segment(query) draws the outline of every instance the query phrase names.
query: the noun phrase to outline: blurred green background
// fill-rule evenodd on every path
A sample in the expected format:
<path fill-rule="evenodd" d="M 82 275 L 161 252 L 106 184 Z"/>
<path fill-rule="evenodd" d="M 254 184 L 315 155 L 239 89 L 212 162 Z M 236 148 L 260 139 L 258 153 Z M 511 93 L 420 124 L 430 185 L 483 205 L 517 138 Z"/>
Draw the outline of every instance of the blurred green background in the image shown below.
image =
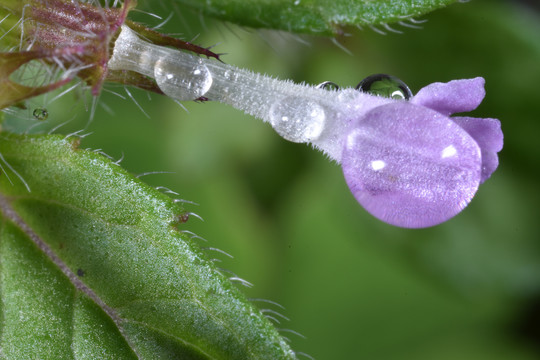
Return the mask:
<path fill-rule="evenodd" d="M 425 17 L 422 31 L 397 27 L 405 33 L 381 35 L 371 30 L 350 29 L 351 36 L 338 39 L 353 55 L 347 54 L 328 39 L 252 30 L 204 18 L 176 4 L 141 1 L 141 7 L 165 17 L 174 12 L 172 20 L 164 27 L 164 32 L 179 33 L 188 40 L 199 34 L 196 43 L 206 46 L 218 44 L 214 49 L 225 62 L 282 78 L 316 84 L 330 79 L 342 86 L 353 86 L 372 73 L 388 73 L 402 78 L 414 92 L 432 82 L 479 76 L 486 78 L 487 97 L 473 115 L 501 119 L 506 144 L 500 156 L 500 167 L 491 179 L 482 185 L 470 206 L 457 217 L 432 229 L 412 230 L 396 228 L 376 220 L 357 204 L 344 182 L 340 167 L 305 145 L 285 142 L 267 125 L 226 106 L 215 103 L 184 103 L 188 113 L 168 99 L 129 89 L 149 118 L 132 101 L 104 92 L 82 147 L 99 148 L 116 159 L 124 156 L 123 167 L 135 174 L 160 170 L 174 173 L 144 176 L 145 182 L 168 187 L 180 193 L 180 197 L 201 204 L 188 208 L 205 218 L 203 222 L 193 218 L 184 227 L 209 240 L 209 244 L 234 255 L 234 260 L 224 257 L 221 265 L 256 285 L 244 291 L 249 297 L 269 299 L 285 306 L 282 313 L 291 319 L 276 326 L 304 333 L 305 339 L 288 332 L 293 348 L 319 359 L 540 359 L 540 194 L 538 177 L 540 161 L 540 14 L 538 5 L 513 1 L 477 0 L 444 8 Z M 76 117 L 57 131 L 65 133 L 83 128 L 88 120 L 87 103 L 74 92 L 51 104 L 45 103 L 50 114 L 48 122 L 33 129 L 36 133 Z M 161 22 L 141 12 L 134 17 L 152 26 Z M 107 86 L 111 90 L 127 96 L 123 88 Z"/>

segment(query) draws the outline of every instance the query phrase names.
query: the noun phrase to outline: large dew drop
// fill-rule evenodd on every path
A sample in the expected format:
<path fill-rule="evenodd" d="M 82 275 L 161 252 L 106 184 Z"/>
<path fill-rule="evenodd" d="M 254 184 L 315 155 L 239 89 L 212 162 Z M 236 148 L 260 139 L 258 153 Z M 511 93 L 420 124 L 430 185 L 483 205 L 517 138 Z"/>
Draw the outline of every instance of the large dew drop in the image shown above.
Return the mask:
<path fill-rule="evenodd" d="M 428 227 L 444 222 L 463 210 L 474 196 L 480 182 L 482 158 L 476 141 L 464 130 L 449 118 L 435 111 L 405 102 L 377 107 L 365 115 L 347 136 L 342 158 L 342 166 L 347 183 L 358 201 L 368 212 L 386 222 L 397 226 L 413 228 Z"/>
<path fill-rule="evenodd" d="M 273 104 L 270 110 L 270 123 L 278 134 L 287 140 L 301 143 L 310 142 L 318 138 L 323 131 L 326 117 L 324 108 L 314 101 L 299 97 L 291 96 L 283 99 Z"/>
<path fill-rule="evenodd" d="M 196 100 L 202 97 L 211 88 L 213 80 L 212 76 L 208 69 L 199 59 L 195 66 L 177 61 L 175 61 L 169 57 L 162 57 L 155 63 L 154 74 L 156 82 L 160 89 L 169 97 L 182 101 Z"/>
<path fill-rule="evenodd" d="M 408 86 L 400 79 L 394 76 L 383 74 L 374 74 L 363 79 L 356 87 L 357 90 L 374 95 L 390 98 L 397 100 L 408 100 L 412 97 L 412 93 Z"/>

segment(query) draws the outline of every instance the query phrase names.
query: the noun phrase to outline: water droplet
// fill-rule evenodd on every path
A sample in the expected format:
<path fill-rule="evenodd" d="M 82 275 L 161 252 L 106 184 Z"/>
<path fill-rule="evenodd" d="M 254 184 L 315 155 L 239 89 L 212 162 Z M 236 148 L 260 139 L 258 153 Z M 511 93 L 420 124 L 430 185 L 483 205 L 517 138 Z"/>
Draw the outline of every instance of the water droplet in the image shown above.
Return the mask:
<path fill-rule="evenodd" d="M 156 82 L 160 89 L 167 95 L 180 101 L 193 100 L 200 98 L 210 89 L 213 81 L 211 74 L 206 66 L 200 62 L 194 67 L 187 66 L 169 57 L 162 57 L 155 63 L 154 74 Z"/>
<path fill-rule="evenodd" d="M 34 108 L 33 114 L 34 118 L 35 118 L 40 121 L 44 121 L 47 120 L 49 114 L 46 108 L 37 108 L 35 110 Z"/>
<path fill-rule="evenodd" d="M 330 81 L 326 81 L 322 83 L 321 83 L 315 87 L 327 90 L 337 91 L 341 88 L 335 83 Z"/>
<path fill-rule="evenodd" d="M 287 140 L 294 142 L 309 142 L 318 138 L 324 129 L 326 115 L 322 106 L 313 101 L 298 97 L 287 97 L 276 103 L 270 108 L 270 120 L 271 124 L 278 134 Z"/>
<path fill-rule="evenodd" d="M 360 82 L 356 87 L 357 90 L 371 94 L 390 98 L 398 100 L 402 99 L 407 100 L 412 97 L 412 92 L 406 84 L 398 78 L 390 75 L 382 74 L 376 74 L 367 77 Z"/>

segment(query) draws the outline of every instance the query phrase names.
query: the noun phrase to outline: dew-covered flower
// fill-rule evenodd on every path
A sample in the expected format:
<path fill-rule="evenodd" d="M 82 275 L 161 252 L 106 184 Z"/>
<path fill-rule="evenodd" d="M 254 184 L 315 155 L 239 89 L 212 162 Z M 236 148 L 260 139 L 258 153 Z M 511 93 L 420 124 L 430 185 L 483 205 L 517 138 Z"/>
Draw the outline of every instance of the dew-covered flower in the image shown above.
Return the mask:
<path fill-rule="evenodd" d="M 166 95 L 179 100 L 205 99 L 223 102 L 270 123 L 279 135 L 290 141 L 309 143 L 342 165 L 346 181 L 357 200 L 373 215 L 386 222 L 397 226 L 413 228 L 433 226 L 449 219 L 464 209 L 474 196 L 480 184 L 488 178 L 498 165 L 497 153 L 502 147 L 502 135 L 499 120 L 467 117 L 449 117 L 454 113 L 475 110 L 485 95 L 483 78 L 431 84 L 422 89 L 413 98 L 407 86 L 401 83 L 392 91 L 383 88 L 398 79 L 388 76 L 373 76 L 362 81 L 356 89 L 341 89 L 335 84 L 324 83 L 317 87 L 278 80 L 222 63 L 167 49 L 145 42 L 132 30 L 125 26 L 119 36 L 109 65 L 110 69 L 126 69 L 155 78 L 157 84 Z M 367 87 L 373 87 L 377 96 L 365 91 Z"/>
<path fill-rule="evenodd" d="M 448 220 L 466 207 L 482 184 L 498 167 L 498 153 L 502 148 L 503 138 L 499 121 L 494 119 L 450 116 L 457 113 L 474 110 L 485 97 L 484 80 L 479 78 L 427 85 L 413 97 L 407 86 L 391 76 L 379 75 L 366 78 L 355 88 L 341 89 L 335 84 L 327 82 L 317 87 L 280 80 L 258 74 L 211 59 L 220 57 L 208 50 L 159 33 L 126 19 L 128 12 L 136 4 L 135 0 L 126 0 L 121 8 L 104 9 L 87 2 L 64 0 L 9 0 L 0 11 L 26 18 L 8 29 L 4 38 L 22 42 L 20 51 L 0 53 L 0 99 L 0 109 L 62 85 L 75 75 L 91 86 L 94 95 L 98 94 L 104 82 L 117 82 L 166 95 L 180 101 L 193 100 L 222 102 L 268 122 L 280 136 L 290 141 L 308 143 L 321 150 L 331 159 L 341 164 L 346 181 L 355 197 L 364 208 L 379 219 L 397 226 L 415 228 L 432 226 Z M 36 88 L 13 83 L 11 76 L 16 69 L 35 58 L 65 69 L 68 75 L 54 82 Z M 397 88 L 386 88 L 397 81 Z"/>
<path fill-rule="evenodd" d="M 476 193 L 478 186 L 491 175 L 498 165 L 497 153 L 502 149 L 503 137 L 499 120 L 487 118 L 449 117 L 454 113 L 474 110 L 484 98 L 484 78 L 429 84 L 409 101 L 397 101 L 376 107 L 356 119 L 345 140 L 341 162 L 346 181 L 355 197 L 364 208 L 378 218 L 388 223 L 403 227 L 416 228 L 432 226 L 448 220 L 466 207 Z"/>

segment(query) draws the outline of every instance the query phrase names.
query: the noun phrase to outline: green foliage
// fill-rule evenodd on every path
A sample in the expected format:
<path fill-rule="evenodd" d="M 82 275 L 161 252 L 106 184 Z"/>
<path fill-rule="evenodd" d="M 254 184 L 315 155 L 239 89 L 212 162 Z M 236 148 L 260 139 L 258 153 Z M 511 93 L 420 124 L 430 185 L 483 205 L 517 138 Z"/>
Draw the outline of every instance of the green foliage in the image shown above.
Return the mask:
<path fill-rule="evenodd" d="M 537 314 L 540 285 L 540 259 L 538 215 L 539 104 L 537 88 L 540 71 L 539 14 L 515 6 L 514 1 L 479 0 L 434 13 L 422 29 L 384 37 L 367 30 L 345 39 L 353 57 L 325 41 L 311 40 L 313 47 L 270 38 L 274 52 L 257 35 L 232 36 L 207 20 L 207 28 L 181 8 L 191 33 L 181 23 L 169 22 L 166 31 L 184 33 L 187 39 L 201 32 L 198 44 L 223 43 L 215 50 L 228 53 L 223 61 L 273 75 L 314 83 L 331 80 L 342 86 L 355 86 L 364 76 L 381 72 L 393 74 L 407 82 L 414 92 L 428 83 L 482 75 L 487 79 L 487 97 L 476 115 L 500 117 L 506 137 L 499 171 L 484 185 L 465 213 L 434 229 L 410 231 L 384 225 L 363 211 L 349 193 L 338 168 L 307 147 L 282 141 L 268 127 L 219 104 L 187 104 L 189 115 L 163 97 L 146 102 L 146 94 L 133 93 L 152 119 L 148 119 L 130 102 L 105 93 L 99 101 L 113 109 L 115 116 L 99 108 L 89 130 L 95 134 L 84 139 L 84 147 L 101 148 L 118 158 L 124 153 L 123 167 L 134 173 L 162 169 L 177 173 L 144 178 L 148 182 L 182 192 L 181 197 L 198 202 L 206 223 L 177 224 L 210 240 L 210 245 L 235 254 L 235 260 L 225 260 L 219 265 L 246 277 L 257 286 L 246 291 L 252 296 L 273 299 L 285 305 L 292 322 L 284 325 L 307 335 L 307 340 L 292 339 L 294 346 L 320 359 L 520 359 L 538 359 Z M 0 234 L 0 353 L 7 358 L 85 358 L 134 358 L 131 341 L 139 341 L 139 353 L 182 348 L 177 339 L 139 324 L 157 323 L 168 331 L 183 324 L 168 321 L 179 313 L 157 298 L 173 296 L 187 277 L 174 266 L 176 259 L 203 254 L 173 227 L 184 210 L 99 155 L 78 149 L 60 137 L 13 137 L 2 134 L 0 153 L 31 187 L 29 194 L 17 176 L 1 161 L 13 185 L 2 172 L 0 179 L 3 206 Z M 56 263 L 42 251 L 7 211 L 6 203 L 29 225 L 89 288 L 121 316 L 120 328 L 96 300 L 77 288 Z M 233 300 L 226 314 L 238 327 L 245 318 L 244 306 L 258 313 L 207 261 L 200 262 L 210 269 L 208 281 L 229 290 Z M 71 118 L 75 92 L 53 103 L 36 103 L 27 112 L 31 120 L 33 108 L 45 106 L 51 116 L 39 129 L 50 128 Z M 9 116 L 3 128 L 26 129 L 34 123 Z M 85 127 L 88 116 L 80 107 L 81 121 L 65 125 L 73 131 Z M 141 302 L 114 307 L 125 300 L 116 292 L 154 303 Z M 258 333 L 281 342 L 263 320 Z M 216 336 L 197 339 L 206 344 Z M 204 285 L 193 293 L 204 296 Z"/>
<path fill-rule="evenodd" d="M 415 92 L 432 82 L 479 76 L 486 77 L 486 98 L 474 115 L 500 118 L 506 139 L 499 170 L 481 188 L 469 207 L 460 215 L 446 223 L 430 229 L 412 231 L 391 227 L 369 216 L 351 196 L 339 168 L 307 146 L 283 142 L 270 127 L 221 104 L 186 104 L 189 114 L 165 98 L 146 102 L 143 94 L 136 95 L 152 118 L 148 120 L 127 101 L 119 111 L 115 95 L 102 100 L 130 120 L 130 136 L 123 136 L 126 122 L 103 113 L 92 128 L 95 135 L 85 139 L 86 146 L 103 148 L 115 156 L 125 153 L 124 166 L 132 171 L 164 170 L 176 172 L 145 179 L 181 192 L 183 197 L 201 204 L 197 210 L 206 222 L 189 224 L 190 229 L 236 257 L 222 265 L 255 283 L 250 296 L 270 298 L 284 305 L 291 322 L 285 325 L 306 335 L 306 341 L 292 336 L 293 347 L 320 359 L 432 360 L 538 359 L 538 310 L 540 302 L 540 225 L 538 221 L 540 152 L 538 144 L 540 104 L 537 91 L 540 77 L 540 18 L 538 12 L 520 6 L 512 0 L 475 0 L 426 15 L 422 30 L 405 30 L 405 34 L 380 35 L 368 29 L 355 32 L 342 43 L 354 54 L 350 56 L 325 39 L 309 38 L 310 46 L 280 36 L 223 28 L 218 22 L 205 18 L 205 29 L 195 17 L 185 39 L 200 33 L 198 44 L 222 43 L 213 50 L 226 53 L 222 61 L 260 72 L 315 84 L 328 80 L 351 88 L 368 75 L 382 72 L 400 77 Z M 173 34 L 185 26 L 181 22 L 166 29 Z"/>
<path fill-rule="evenodd" d="M 209 1 L 189 0 L 176 0 L 182 3 L 199 10 L 208 15 L 237 24 L 251 27 L 277 29 L 292 32 L 319 35 L 338 35 L 343 33 L 343 26 L 349 26 L 376 25 L 397 22 L 421 15 L 456 2 L 457 0 L 328 0 L 218 0 Z"/>
<path fill-rule="evenodd" d="M 171 359 L 262 359 L 295 358 L 288 346 L 265 317 L 248 302 L 181 230 L 186 214 L 173 200 L 128 174 L 117 165 L 95 152 L 79 150 L 75 139 L 65 139 L 61 136 L 21 136 L 4 134 L 0 138 L 0 152 L 3 156 L 5 173 L 0 178 L 2 221 L 0 246 L 2 315 L 0 347 L 4 356 L 15 359 L 34 358 L 64 359 L 75 358 L 124 358 Z M 7 169 L 6 163 L 18 172 Z"/>

